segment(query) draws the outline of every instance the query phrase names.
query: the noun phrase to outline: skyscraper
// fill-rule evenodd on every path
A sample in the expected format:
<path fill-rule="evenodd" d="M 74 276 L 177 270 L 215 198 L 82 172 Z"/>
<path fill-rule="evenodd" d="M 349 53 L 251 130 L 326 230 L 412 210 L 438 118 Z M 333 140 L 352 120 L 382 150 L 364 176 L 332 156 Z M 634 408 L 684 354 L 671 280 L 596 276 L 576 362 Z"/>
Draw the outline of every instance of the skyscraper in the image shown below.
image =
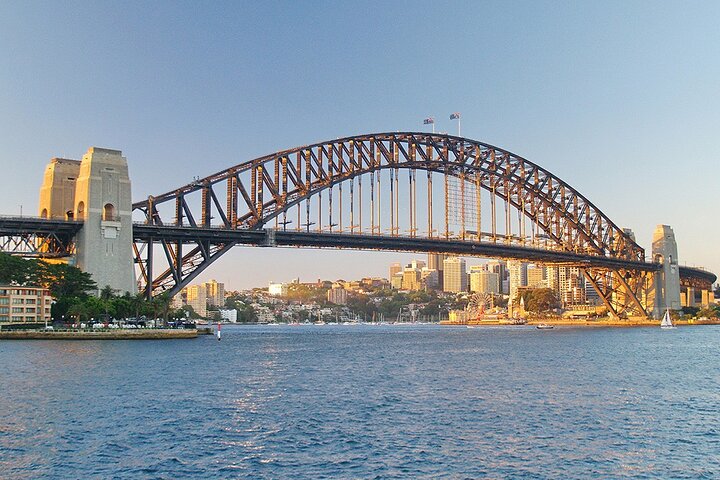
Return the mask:
<path fill-rule="evenodd" d="M 468 279 L 465 260 L 458 257 L 449 257 L 444 260 L 443 265 L 443 290 L 447 292 L 466 292 L 468 289 Z"/>
<path fill-rule="evenodd" d="M 207 304 L 206 289 L 205 285 L 191 285 L 187 287 L 187 304 L 192 307 L 195 312 L 202 317 L 207 317 Z"/>
<path fill-rule="evenodd" d="M 223 307 L 225 304 L 225 292 L 224 283 L 220 283 L 213 279 L 205 283 L 204 285 L 206 289 L 206 296 L 208 304 L 214 306 L 219 307 Z"/>
<path fill-rule="evenodd" d="M 487 271 L 483 266 L 472 266 L 470 269 L 470 292 L 500 294 L 499 283 L 499 278 L 497 273 Z"/>
<path fill-rule="evenodd" d="M 402 267 L 400 263 L 394 263 L 390 266 L 389 273 L 389 279 L 392 283 L 393 278 L 396 273 L 402 272 Z"/>
<path fill-rule="evenodd" d="M 517 260 L 508 261 L 508 268 L 510 276 L 509 289 L 510 299 L 513 300 L 517 296 L 519 287 L 527 286 L 527 264 Z"/>
<path fill-rule="evenodd" d="M 437 288 L 442 290 L 444 281 L 443 274 L 443 264 L 446 256 L 443 254 L 428 253 L 428 263 L 427 268 L 433 270 L 438 270 L 438 281 Z"/>

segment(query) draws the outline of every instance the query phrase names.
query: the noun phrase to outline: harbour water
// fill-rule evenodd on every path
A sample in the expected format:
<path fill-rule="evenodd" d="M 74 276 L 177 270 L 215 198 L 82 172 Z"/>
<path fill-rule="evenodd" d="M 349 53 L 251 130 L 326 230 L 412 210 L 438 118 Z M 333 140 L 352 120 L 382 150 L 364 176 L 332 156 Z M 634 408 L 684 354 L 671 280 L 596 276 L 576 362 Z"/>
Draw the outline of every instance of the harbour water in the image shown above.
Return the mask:
<path fill-rule="evenodd" d="M 0 478 L 29 479 L 86 478 L 261 478 L 718 478 L 720 474 L 720 327 L 703 326 L 664 331 L 659 329 L 557 328 L 548 332 L 526 327 L 353 326 L 349 325 L 223 327 L 222 342 L 209 335 L 192 340 L 87 342 L 35 341 L 0 342 Z"/>

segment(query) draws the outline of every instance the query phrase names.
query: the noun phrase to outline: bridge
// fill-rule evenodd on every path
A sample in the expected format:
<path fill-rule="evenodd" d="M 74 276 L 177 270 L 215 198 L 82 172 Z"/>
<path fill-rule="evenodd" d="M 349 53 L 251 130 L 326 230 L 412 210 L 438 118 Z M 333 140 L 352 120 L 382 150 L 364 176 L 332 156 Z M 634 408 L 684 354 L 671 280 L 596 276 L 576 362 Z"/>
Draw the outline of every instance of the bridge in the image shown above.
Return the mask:
<path fill-rule="evenodd" d="M 577 190 L 542 167 L 499 147 L 457 136 L 416 132 L 392 132 L 348 137 L 277 152 L 236 165 L 162 194 L 132 204 L 132 250 L 139 288 L 149 296 L 164 292 L 175 294 L 235 245 L 283 246 L 448 253 L 578 267 L 612 315 L 650 315 L 669 303 L 675 281 L 679 305 L 679 287 L 711 290 L 715 275 L 703 270 L 679 267 L 671 229 L 659 238 L 649 261 L 630 230 L 622 229 Z M 69 207 L 42 209 L 44 216 L 34 225 L 19 225 L 16 219 L 0 219 L 0 240 L 23 238 L 51 239 L 52 248 L 38 240 L 25 242 L 25 246 L 34 245 L 37 254 L 73 254 L 75 246 L 67 242 L 81 221 L 88 222 L 83 201 Z M 115 208 L 113 202 L 94 207 L 105 216 L 96 220 L 115 235 L 127 221 L 102 209 Z M 117 151 L 97 149 L 104 155 L 120 155 Z M 53 218 L 56 212 L 65 213 L 63 221 Z M 65 220 L 73 228 L 60 226 Z"/>

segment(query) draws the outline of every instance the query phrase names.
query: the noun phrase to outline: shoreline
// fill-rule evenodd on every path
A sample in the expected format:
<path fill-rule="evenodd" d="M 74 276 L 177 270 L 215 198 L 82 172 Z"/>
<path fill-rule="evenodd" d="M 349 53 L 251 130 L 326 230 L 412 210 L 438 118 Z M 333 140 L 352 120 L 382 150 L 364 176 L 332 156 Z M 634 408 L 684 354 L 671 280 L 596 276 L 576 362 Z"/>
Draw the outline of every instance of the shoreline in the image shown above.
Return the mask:
<path fill-rule="evenodd" d="M 138 330 L 91 331 L 52 331 L 38 330 L 0 330 L 0 340 L 156 340 L 189 339 L 196 338 L 199 334 L 197 330 L 193 329 L 142 329 Z"/>
<path fill-rule="evenodd" d="M 625 320 L 575 320 L 552 318 L 528 320 L 526 323 L 517 325 L 536 326 L 542 323 L 555 326 L 574 327 L 611 327 L 618 328 L 641 327 L 659 327 L 661 321 L 657 320 L 640 318 L 633 318 Z M 448 326 L 511 326 L 516 325 L 512 323 L 493 320 L 494 321 L 474 321 L 461 323 L 444 321 L 439 325 Z M 684 326 L 720 325 L 720 319 L 709 319 L 707 320 L 677 320 L 673 322 L 674 326 Z"/>

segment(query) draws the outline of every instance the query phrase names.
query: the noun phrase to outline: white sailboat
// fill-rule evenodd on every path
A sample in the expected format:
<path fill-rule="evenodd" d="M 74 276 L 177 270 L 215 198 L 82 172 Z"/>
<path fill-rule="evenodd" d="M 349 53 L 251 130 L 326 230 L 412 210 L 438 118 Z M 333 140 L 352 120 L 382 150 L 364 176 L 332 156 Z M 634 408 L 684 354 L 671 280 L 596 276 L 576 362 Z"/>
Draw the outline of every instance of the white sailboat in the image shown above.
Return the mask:
<path fill-rule="evenodd" d="M 673 324 L 670 317 L 669 310 L 670 309 L 666 309 L 666 311 L 661 322 L 660 328 L 665 329 L 671 329 L 676 328 Z"/>

